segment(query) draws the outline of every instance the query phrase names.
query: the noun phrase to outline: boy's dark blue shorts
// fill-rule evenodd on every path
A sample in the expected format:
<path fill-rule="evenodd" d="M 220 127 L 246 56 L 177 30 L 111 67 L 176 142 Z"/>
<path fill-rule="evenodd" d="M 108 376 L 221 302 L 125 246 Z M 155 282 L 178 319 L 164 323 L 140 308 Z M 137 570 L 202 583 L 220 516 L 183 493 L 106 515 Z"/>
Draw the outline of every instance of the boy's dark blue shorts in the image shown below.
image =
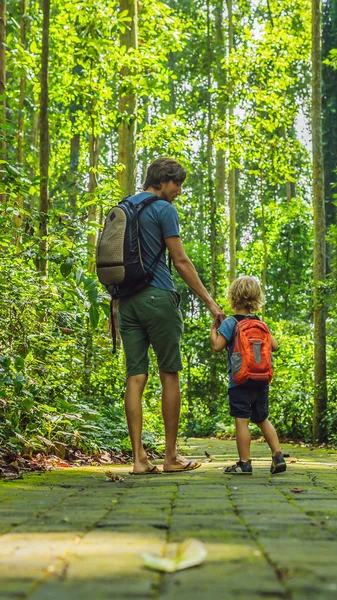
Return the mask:
<path fill-rule="evenodd" d="M 268 418 L 268 401 L 269 385 L 255 386 L 245 384 L 235 387 L 229 388 L 228 392 L 230 408 L 230 415 L 236 418 L 249 418 L 254 423 L 259 423 Z"/>

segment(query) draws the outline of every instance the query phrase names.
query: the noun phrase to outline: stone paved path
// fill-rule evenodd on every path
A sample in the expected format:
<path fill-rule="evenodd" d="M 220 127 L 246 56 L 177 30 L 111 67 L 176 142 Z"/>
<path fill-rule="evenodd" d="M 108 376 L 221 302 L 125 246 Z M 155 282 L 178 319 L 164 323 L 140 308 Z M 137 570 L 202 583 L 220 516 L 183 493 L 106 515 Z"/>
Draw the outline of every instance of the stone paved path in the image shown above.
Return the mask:
<path fill-rule="evenodd" d="M 33 600 L 97 600 L 135 598 L 171 600 L 227 600 L 275 599 L 298 600 L 331 600 L 337 598 L 337 452 L 290 446 L 282 446 L 297 462 L 288 462 L 288 471 L 272 478 L 269 473 L 270 459 L 266 443 L 253 443 L 252 450 L 254 473 L 252 477 L 224 476 L 221 468 L 236 457 L 234 441 L 190 440 L 187 453 L 200 458 L 207 451 L 215 457 L 214 461 L 205 464 L 197 471 L 172 475 L 137 477 L 128 475 L 125 467 L 112 467 L 115 472 L 125 475 L 124 483 L 105 483 L 104 468 L 72 468 L 41 474 L 26 475 L 23 480 L 0 483 L 0 600 L 26 599 Z M 162 574 L 144 569 L 141 552 L 164 553 L 167 542 L 180 541 L 188 537 L 195 537 L 205 543 L 209 555 L 202 566 L 172 574 Z M 294 493 L 293 488 L 301 488 L 304 492 Z"/>

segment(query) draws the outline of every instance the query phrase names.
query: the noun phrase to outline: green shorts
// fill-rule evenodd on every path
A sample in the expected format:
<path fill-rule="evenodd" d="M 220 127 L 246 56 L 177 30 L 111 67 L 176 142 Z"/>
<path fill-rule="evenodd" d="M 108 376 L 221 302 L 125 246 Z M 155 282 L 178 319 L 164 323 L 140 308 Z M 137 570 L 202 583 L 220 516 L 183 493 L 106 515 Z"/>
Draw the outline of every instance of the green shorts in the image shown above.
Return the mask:
<path fill-rule="evenodd" d="M 120 299 L 118 303 L 118 319 L 120 332 L 123 343 L 126 360 L 127 377 L 139 374 L 148 374 L 149 357 L 148 350 L 151 343 L 157 358 L 159 371 L 176 372 L 182 369 L 180 349 L 181 336 L 183 331 L 183 320 L 180 308 L 180 297 L 178 293 L 157 288 L 152 286 L 148 286 L 135 295 L 130 297 Z"/>

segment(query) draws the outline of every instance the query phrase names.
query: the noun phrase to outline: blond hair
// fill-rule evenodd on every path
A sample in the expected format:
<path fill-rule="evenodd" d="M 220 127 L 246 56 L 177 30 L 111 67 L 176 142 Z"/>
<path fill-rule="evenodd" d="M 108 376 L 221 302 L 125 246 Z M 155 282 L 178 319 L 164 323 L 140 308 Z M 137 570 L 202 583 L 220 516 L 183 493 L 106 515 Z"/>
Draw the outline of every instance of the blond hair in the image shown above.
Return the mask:
<path fill-rule="evenodd" d="M 264 298 L 258 280 L 249 276 L 241 276 L 232 282 L 229 288 L 228 293 L 229 300 L 233 309 L 247 309 L 251 313 L 258 311 L 264 301 Z"/>

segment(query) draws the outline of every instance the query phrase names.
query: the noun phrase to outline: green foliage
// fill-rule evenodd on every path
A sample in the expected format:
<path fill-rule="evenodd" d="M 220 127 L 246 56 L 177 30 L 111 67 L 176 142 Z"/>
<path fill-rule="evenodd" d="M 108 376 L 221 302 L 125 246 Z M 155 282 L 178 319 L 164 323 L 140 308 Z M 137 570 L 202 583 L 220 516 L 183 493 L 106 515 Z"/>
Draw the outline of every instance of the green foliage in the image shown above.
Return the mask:
<path fill-rule="evenodd" d="M 7 25 L 7 120 L 0 135 L 7 138 L 7 157 L 1 164 L 8 201 L 0 208 L 0 286 L 2 298 L 0 313 L 0 441 L 33 449 L 55 449 L 55 444 L 75 445 L 89 451 L 99 448 L 130 449 L 123 407 L 125 381 L 122 348 L 113 356 L 108 328 L 109 298 L 88 267 L 88 234 L 97 235 L 109 206 L 121 198 L 117 181 L 118 125 L 126 118 L 119 110 L 119 96 L 133 92 L 138 98 L 137 118 L 138 184 L 143 179 L 147 163 L 163 153 L 181 160 L 189 172 L 183 195 L 177 202 L 183 243 L 206 287 L 210 289 L 212 268 L 217 278 L 217 300 L 228 313 L 228 191 L 221 188 L 218 167 L 219 152 L 224 153 L 224 182 L 231 167 L 236 168 L 238 274 L 253 274 L 262 280 L 267 299 L 266 308 L 267 321 L 281 346 L 275 357 L 275 376 L 271 388 L 271 418 L 282 435 L 310 439 L 313 391 L 312 274 L 313 219 L 310 194 L 311 176 L 310 155 L 299 138 L 298 122 L 309 116 L 310 50 L 310 0 L 263 0 L 253 3 L 242 0 L 234 3 L 234 51 L 228 52 L 228 14 L 218 1 L 209 2 L 209 24 L 205 4 L 202 0 L 142 0 L 139 7 L 137 50 L 119 46 L 119 34 L 125 32 L 131 19 L 126 11 L 120 13 L 118 1 L 58 0 L 52 3 L 49 68 L 49 125 L 51 138 L 48 235 L 48 277 L 40 277 L 35 266 L 39 259 L 39 182 L 38 115 L 39 109 L 42 11 L 39 2 L 30 3 L 26 23 L 26 44 L 20 37 L 20 3 L 12 3 Z M 212 356 L 209 343 L 210 317 L 201 301 L 176 277 L 185 323 L 183 343 L 184 370 L 182 374 L 182 431 L 190 435 L 233 434 L 233 423 L 228 411 L 226 354 Z M 323 293 L 330 298 L 328 328 L 328 367 L 329 403 L 326 418 L 330 440 L 337 444 L 336 389 L 336 321 L 333 310 L 336 302 L 337 232 L 334 222 L 329 231 L 331 274 Z M 160 384 L 154 357 L 144 398 L 145 443 L 161 448 L 164 433 L 160 409 Z M 332 44 L 334 20 L 330 20 L 325 38 L 328 109 L 333 112 L 335 51 Z M 89 190 L 90 138 L 98 139 L 99 161 L 93 173 L 98 187 Z M 17 156 L 20 116 L 24 119 L 22 165 Z M 213 264 L 209 245 L 216 226 L 216 256 Z M 23 111 L 19 109 L 21 78 L 25 78 Z M 210 191 L 215 198 L 215 226 L 210 213 Z M 332 131 L 325 130 L 325 142 L 329 151 Z"/>

